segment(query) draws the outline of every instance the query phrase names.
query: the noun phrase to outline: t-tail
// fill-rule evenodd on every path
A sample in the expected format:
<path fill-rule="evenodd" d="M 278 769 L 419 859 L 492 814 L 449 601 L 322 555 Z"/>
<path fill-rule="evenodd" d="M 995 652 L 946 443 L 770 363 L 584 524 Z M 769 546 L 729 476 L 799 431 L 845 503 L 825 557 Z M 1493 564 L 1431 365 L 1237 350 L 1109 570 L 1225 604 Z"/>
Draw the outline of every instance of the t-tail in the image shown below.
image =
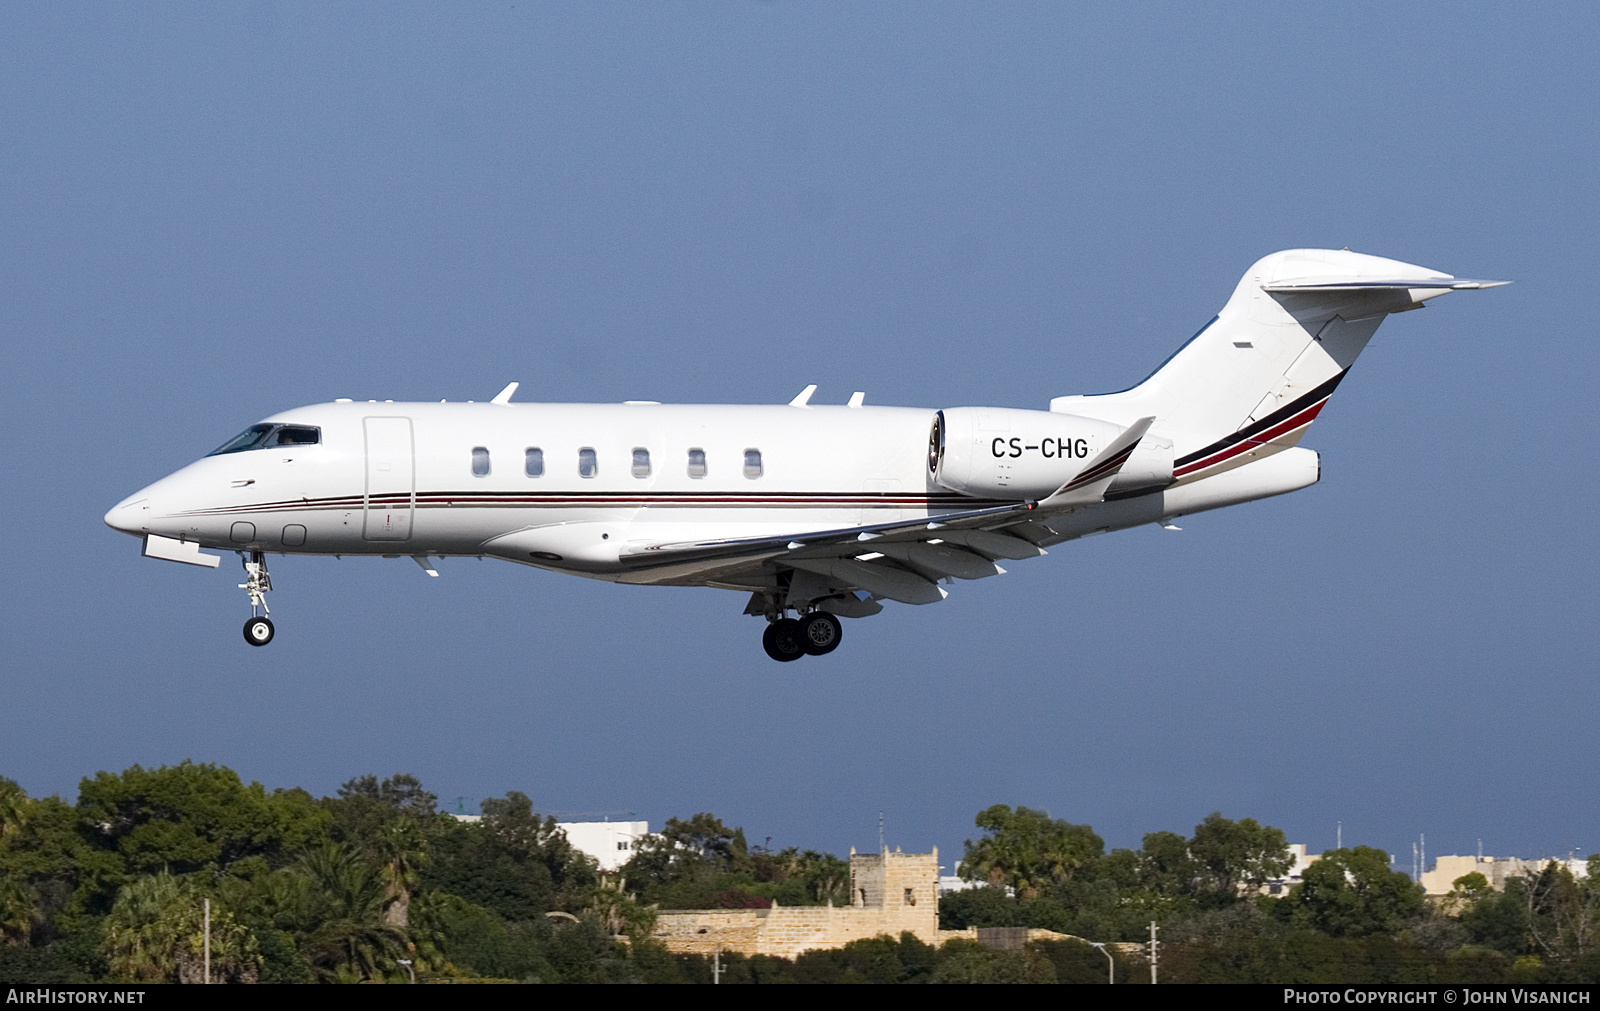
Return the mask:
<path fill-rule="evenodd" d="M 1140 385 L 1119 393 L 1053 398 L 1050 410 L 1100 418 L 1127 426 L 1152 416 L 1151 433 L 1173 442 L 1173 479 L 1182 483 L 1213 475 L 1296 445 L 1387 315 L 1422 307 L 1426 300 L 1451 291 L 1492 287 L 1509 282 L 1458 279 L 1428 268 L 1345 250 L 1297 249 L 1271 254 L 1252 265 L 1221 312 Z"/>

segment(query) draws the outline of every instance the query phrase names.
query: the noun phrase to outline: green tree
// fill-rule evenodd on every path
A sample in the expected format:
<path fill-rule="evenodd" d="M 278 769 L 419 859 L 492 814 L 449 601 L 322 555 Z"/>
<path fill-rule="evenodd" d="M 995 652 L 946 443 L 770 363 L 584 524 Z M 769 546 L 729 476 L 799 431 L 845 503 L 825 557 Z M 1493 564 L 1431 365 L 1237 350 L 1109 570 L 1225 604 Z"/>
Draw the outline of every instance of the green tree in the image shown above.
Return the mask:
<path fill-rule="evenodd" d="M 1600 856 L 1591 856 L 1588 861 L 1587 877 L 1579 879 L 1562 863 L 1552 860 L 1536 872 L 1527 873 L 1514 880 L 1516 887 L 1507 887 L 1507 893 L 1522 902 L 1526 927 L 1536 952 L 1556 962 L 1568 962 L 1582 958 L 1595 950 L 1597 937 L 1600 933 L 1600 883 L 1593 877 L 1600 868 Z"/>
<path fill-rule="evenodd" d="M 669 908 L 692 908 L 726 904 L 718 899 L 718 892 L 744 893 L 738 887 L 739 881 L 728 879 L 732 873 L 745 872 L 744 882 L 752 883 L 750 854 L 737 844 L 743 838 L 708 811 L 684 820 L 670 817 L 661 832 L 647 837 L 639 843 L 622 872 L 630 887 L 639 894 L 641 901 L 660 904 Z"/>
<path fill-rule="evenodd" d="M 1493 890 L 1487 878 L 1481 872 L 1471 872 L 1455 879 L 1452 883 L 1452 890 L 1446 895 L 1441 904 L 1441 911 L 1447 915 L 1459 917 L 1473 908 L 1481 901 L 1492 894 Z"/>
<path fill-rule="evenodd" d="M 1188 847 L 1188 852 L 1198 869 L 1208 892 L 1226 902 L 1236 898 L 1243 887 L 1258 888 L 1270 880 L 1283 877 L 1293 864 L 1285 835 L 1281 830 L 1260 824 L 1250 817 L 1234 822 L 1216 811 L 1197 826 Z"/>
<path fill-rule="evenodd" d="M 206 943 L 204 896 L 191 883 L 166 872 L 141 877 L 121 889 L 106 926 L 104 950 L 112 974 L 134 981 L 200 983 L 204 980 L 204 947 Z M 260 956 L 254 935 L 219 904 L 213 903 L 209 930 L 212 980 L 227 982 L 254 983 L 259 976 Z"/>
<path fill-rule="evenodd" d="M 1052 818 L 1045 812 L 1019 807 L 1014 810 L 1005 805 L 994 805 L 978 814 L 974 824 L 990 833 L 976 842 L 969 840 L 965 843 L 965 856 L 957 871 L 964 879 L 985 881 L 991 885 L 1012 887 L 1024 899 L 1034 898 L 1050 883 L 1069 881 L 1080 868 L 1103 856 L 1104 842 L 1088 825 L 1076 825 Z"/>
<path fill-rule="evenodd" d="M 124 861 L 115 851 L 105 848 L 97 827 L 85 825 L 77 810 L 54 795 L 29 802 L 27 818 L 0 839 L 0 882 L 7 882 L 14 899 L 35 907 L 32 943 L 49 943 L 60 931 L 70 932 L 79 918 L 108 911 L 119 884 L 124 880 Z"/>
<path fill-rule="evenodd" d="M 80 819 L 100 844 L 120 854 L 131 874 L 166 869 L 176 873 L 223 866 L 253 853 L 285 861 L 289 852 L 303 848 L 324 833 L 327 819 L 303 791 L 267 793 L 259 783 L 243 784 L 231 768 L 186 762 L 149 771 L 136 764 L 119 775 L 102 772 L 81 782 L 77 807 Z"/>
<path fill-rule="evenodd" d="M 1303 883 L 1296 894 L 1297 911 L 1310 927 L 1336 937 L 1361 937 L 1398 932 L 1407 921 L 1424 914 L 1425 906 L 1422 888 L 1403 873 L 1390 871 L 1388 853 L 1374 848 L 1359 846 L 1326 852 L 1304 872 Z"/>
<path fill-rule="evenodd" d="M 430 828 L 435 821 L 437 797 L 425 790 L 417 777 L 402 772 L 380 781 L 375 775 L 358 776 L 343 783 L 334 798 L 323 798 L 320 805 L 331 816 L 333 837 L 337 840 L 375 850 L 378 838 L 386 826 L 397 819 L 407 819 L 420 828 Z"/>
<path fill-rule="evenodd" d="M 1139 884 L 1156 894 L 1165 897 L 1174 897 L 1193 893 L 1202 870 L 1190 852 L 1190 841 L 1176 832 L 1159 831 L 1145 834 L 1138 856 L 1137 871 Z"/>

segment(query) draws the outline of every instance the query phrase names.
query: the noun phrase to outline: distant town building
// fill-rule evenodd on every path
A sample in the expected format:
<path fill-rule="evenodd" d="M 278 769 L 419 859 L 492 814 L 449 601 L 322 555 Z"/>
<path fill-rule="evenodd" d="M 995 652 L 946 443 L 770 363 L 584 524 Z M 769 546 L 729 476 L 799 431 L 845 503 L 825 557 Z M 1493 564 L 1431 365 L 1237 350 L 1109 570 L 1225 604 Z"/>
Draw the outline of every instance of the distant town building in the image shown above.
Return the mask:
<path fill-rule="evenodd" d="M 631 858 L 638 845 L 649 834 L 648 821 L 601 821 L 597 822 L 558 822 L 558 827 L 564 830 L 569 843 L 575 848 L 597 860 L 600 871 L 616 871 Z"/>
<path fill-rule="evenodd" d="M 1306 844 L 1289 844 L 1288 849 L 1293 862 L 1284 877 L 1268 881 L 1262 890 L 1264 894 L 1280 897 L 1286 896 L 1293 887 L 1302 883 L 1305 870 L 1313 863 L 1320 859 L 1321 854 L 1308 854 Z"/>
<path fill-rule="evenodd" d="M 973 937 L 972 931 L 942 932 L 938 929 L 938 849 L 929 854 L 907 854 L 885 848 L 881 853 L 859 854 L 852 849 L 850 857 L 851 905 L 847 907 L 823 906 L 781 907 L 776 903 L 765 909 L 659 910 L 654 936 L 672 952 L 710 955 L 717 951 L 793 958 L 806 950 L 838 948 L 852 941 L 886 935 L 894 938 L 907 931 L 926 943 L 938 945 L 950 936 Z"/>
<path fill-rule="evenodd" d="M 1587 876 L 1587 862 L 1582 859 L 1562 859 L 1546 858 L 1527 860 L 1515 857 L 1487 857 L 1450 855 L 1436 857 L 1432 870 L 1425 870 L 1420 881 L 1429 897 L 1447 896 L 1458 878 L 1475 872 L 1482 874 L 1495 891 L 1503 891 L 1506 881 L 1513 877 L 1537 874 L 1552 862 L 1564 867 L 1576 877 L 1581 878 Z"/>
<path fill-rule="evenodd" d="M 596 860 L 601 871 L 612 872 L 617 870 L 631 858 L 640 841 L 650 834 L 647 821 L 557 822 L 557 827 L 563 830 L 569 843 L 576 849 Z M 467 823 L 476 823 L 482 820 L 481 815 L 450 814 L 456 820 Z"/>

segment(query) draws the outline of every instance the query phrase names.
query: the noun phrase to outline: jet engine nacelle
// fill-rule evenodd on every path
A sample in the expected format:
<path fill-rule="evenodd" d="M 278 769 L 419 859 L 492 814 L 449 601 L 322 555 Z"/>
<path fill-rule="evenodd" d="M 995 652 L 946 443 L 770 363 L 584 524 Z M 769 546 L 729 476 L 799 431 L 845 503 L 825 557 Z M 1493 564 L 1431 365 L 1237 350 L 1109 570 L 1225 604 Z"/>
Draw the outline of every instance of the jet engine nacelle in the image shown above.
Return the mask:
<path fill-rule="evenodd" d="M 937 412 L 930 435 L 928 465 L 933 480 L 943 488 L 969 495 L 1013 500 L 1046 498 L 1071 480 L 1124 429 L 1120 425 L 1080 416 L 1044 411 L 966 407 Z"/>

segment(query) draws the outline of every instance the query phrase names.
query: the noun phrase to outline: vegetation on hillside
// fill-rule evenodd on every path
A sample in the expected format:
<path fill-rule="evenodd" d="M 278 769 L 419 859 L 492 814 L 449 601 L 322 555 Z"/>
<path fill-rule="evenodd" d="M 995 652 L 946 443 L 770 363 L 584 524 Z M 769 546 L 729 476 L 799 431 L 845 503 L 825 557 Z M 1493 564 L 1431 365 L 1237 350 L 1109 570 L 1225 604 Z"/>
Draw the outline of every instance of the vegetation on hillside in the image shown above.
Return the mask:
<path fill-rule="evenodd" d="M 483 800 L 481 821 L 465 822 L 437 812 L 436 799 L 411 775 L 351 778 L 331 798 L 247 784 L 226 767 L 189 763 L 83 779 L 76 801 L 32 796 L 0 776 L 0 982 L 199 982 L 203 977 L 203 908 L 209 899 L 212 978 L 224 982 L 387 982 L 496 980 L 538 982 L 710 982 L 711 959 L 672 955 L 649 937 L 658 909 L 849 903 L 849 863 L 831 854 L 755 845 L 709 812 L 669 821 L 618 873 L 602 874 L 523 793 Z M 1325 853 L 1292 891 L 1273 897 L 1264 888 L 1290 866 L 1282 831 L 1214 813 L 1187 835 L 1151 832 L 1138 850 L 1109 851 L 1094 830 L 1028 808 L 997 805 L 980 812 L 959 873 L 979 885 L 940 901 L 942 927 L 1039 927 L 1100 942 L 1143 942 L 1152 919 L 1162 925 L 1162 980 L 1292 982 L 1559 982 L 1600 980 L 1600 857 L 1581 880 L 1555 863 L 1494 893 L 1481 875 L 1466 875 L 1443 903 L 1430 905 L 1382 851 L 1362 847 Z M 907 933 L 786 959 L 725 955 L 723 982 L 1105 982 L 1107 966 L 1102 952 L 1077 941 L 1036 942 L 1010 951 L 957 940 L 936 948 Z M 1130 949 L 1115 956 L 1118 982 L 1148 982 L 1148 967 Z"/>

